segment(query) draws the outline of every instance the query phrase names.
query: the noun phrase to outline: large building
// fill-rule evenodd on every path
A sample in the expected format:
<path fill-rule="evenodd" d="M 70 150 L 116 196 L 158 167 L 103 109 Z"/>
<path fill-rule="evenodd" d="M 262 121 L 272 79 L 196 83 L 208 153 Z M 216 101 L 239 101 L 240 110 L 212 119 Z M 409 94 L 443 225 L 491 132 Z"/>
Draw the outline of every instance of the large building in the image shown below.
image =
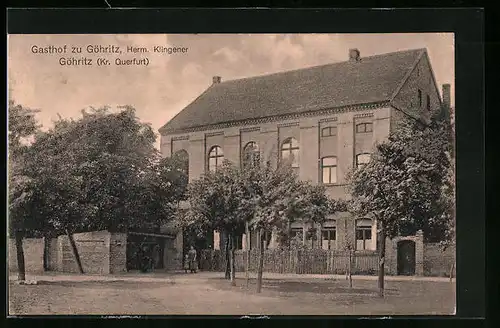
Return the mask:
<path fill-rule="evenodd" d="M 366 57 L 362 57 L 358 49 L 351 49 L 346 56 L 347 61 L 267 75 L 227 81 L 215 76 L 207 89 L 159 130 L 161 134 L 161 151 L 164 156 L 183 154 L 189 160 L 189 181 L 195 179 L 208 170 L 213 170 L 226 159 L 237 165 L 243 165 L 243 161 L 257 154 L 266 161 L 274 163 L 285 158 L 291 158 L 293 167 L 301 179 L 325 185 L 330 198 L 343 199 L 349 197 L 346 191 L 346 173 L 354 167 L 359 167 L 368 162 L 375 143 L 385 140 L 398 121 L 404 116 L 427 118 L 435 111 L 450 103 L 450 85 L 443 85 L 443 101 L 440 94 L 426 49 L 409 50 Z M 376 222 L 370 218 L 357 218 L 348 213 L 339 213 L 329 218 L 326 223 L 314 230 L 309 226 L 297 223 L 292 224 L 292 233 L 301 235 L 306 243 L 327 249 L 341 249 L 349 241 L 358 250 L 376 250 Z M 215 249 L 220 248 L 223 239 L 215 232 L 212 241 Z M 272 233 L 267 239 L 269 247 L 276 247 L 276 234 Z M 308 242 L 308 231 L 316 231 L 316 241 Z M 243 237 L 239 247 L 247 248 Z M 256 239 L 252 235 L 251 248 Z"/>

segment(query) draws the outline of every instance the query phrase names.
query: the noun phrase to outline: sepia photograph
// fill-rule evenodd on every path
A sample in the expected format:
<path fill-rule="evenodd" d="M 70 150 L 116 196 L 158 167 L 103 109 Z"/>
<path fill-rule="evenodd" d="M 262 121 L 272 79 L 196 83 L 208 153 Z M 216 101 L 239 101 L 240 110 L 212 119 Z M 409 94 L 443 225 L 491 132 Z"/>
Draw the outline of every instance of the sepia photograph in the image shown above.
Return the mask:
<path fill-rule="evenodd" d="M 455 166 L 455 43 L 454 33 L 296 34 L 9 34 L 7 39 L 8 99 L 8 199 L 7 246 L 9 316 L 58 315 L 138 316 L 149 315 L 220 315 L 245 316 L 299 315 L 454 315 L 456 311 Z"/>

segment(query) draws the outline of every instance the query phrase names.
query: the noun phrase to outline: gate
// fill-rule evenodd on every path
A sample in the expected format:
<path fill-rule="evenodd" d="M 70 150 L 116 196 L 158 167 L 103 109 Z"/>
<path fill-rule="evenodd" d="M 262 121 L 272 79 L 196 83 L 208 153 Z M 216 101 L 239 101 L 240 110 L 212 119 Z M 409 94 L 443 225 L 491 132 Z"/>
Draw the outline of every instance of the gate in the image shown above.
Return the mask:
<path fill-rule="evenodd" d="M 152 271 L 155 269 L 164 269 L 164 245 L 163 238 L 146 236 L 130 235 L 129 233 L 127 243 L 127 270 L 139 270 L 145 272 Z"/>
<path fill-rule="evenodd" d="M 397 275 L 415 275 L 415 268 L 416 264 L 415 253 L 415 242 L 411 240 L 403 240 L 398 242 L 397 247 Z"/>

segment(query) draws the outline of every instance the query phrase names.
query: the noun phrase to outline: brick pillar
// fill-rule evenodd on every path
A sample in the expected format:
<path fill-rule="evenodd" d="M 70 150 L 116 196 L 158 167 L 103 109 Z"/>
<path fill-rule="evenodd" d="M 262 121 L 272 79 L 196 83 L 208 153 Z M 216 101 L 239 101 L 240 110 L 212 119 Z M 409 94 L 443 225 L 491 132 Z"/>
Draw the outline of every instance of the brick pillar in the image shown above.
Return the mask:
<path fill-rule="evenodd" d="M 243 233 L 242 236 L 242 250 L 247 250 L 247 242 L 246 238 L 247 238 L 245 233 Z"/>
<path fill-rule="evenodd" d="M 219 232 L 215 231 L 213 231 L 213 238 L 214 242 L 213 249 L 216 250 L 220 250 L 220 236 Z"/>
<path fill-rule="evenodd" d="M 318 246 L 318 249 L 321 249 L 322 247 L 322 225 L 323 224 L 319 223 L 317 224 L 316 225 L 316 230 L 317 228 L 316 235 L 317 240 L 316 242 Z"/>
<path fill-rule="evenodd" d="M 127 260 L 126 256 L 127 238 L 127 234 L 123 233 L 110 233 L 109 238 L 110 239 L 109 246 L 109 266 L 108 273 L 118 273 L 127 271 Z"/>
<path fill-rule="evenodd" d="M 424 249 L 423 238 L 423 234 L 422 230 L 420 230 L 416 233 L 415 244 L 415 258 L 416 262 L 415 273 L 418 276 L 423 276 L 424 274 Z"/>
<path fill-rule="evenodd" d="M 397 274 L 396 269 L 396 264 L 397 266 L 396 259 L 396 252 L 397 240 L 391 240 L 388 236 L 385 241 L 386 245 L 385 264 L 385 269 L 388 275 L 395 275 Z"/>
<path fill-rule="evenodd" d="M 302 230 L 303 228 L 303 245 L 306 245 L 307 239 L 307 227 L 308 227 L 306 223 L 303 223 Z"/>

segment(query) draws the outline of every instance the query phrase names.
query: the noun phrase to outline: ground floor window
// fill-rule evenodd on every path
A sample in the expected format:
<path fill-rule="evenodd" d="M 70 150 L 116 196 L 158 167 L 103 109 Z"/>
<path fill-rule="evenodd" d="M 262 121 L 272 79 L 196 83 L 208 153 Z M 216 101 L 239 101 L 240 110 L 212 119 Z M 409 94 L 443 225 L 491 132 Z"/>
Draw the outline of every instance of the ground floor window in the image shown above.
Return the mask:
<path fill-rule="evenodd" d="M 337 233 L 336 231 L 336 227 L 334 224 L 330 224 L 332 225 L 324 226 L 322 229 L 321 236 L 322 234 L 322 242 L 321 240 L 322 249 L 330 250 L 331 249 L 335 249 L 336 247 L 336 237 Z"/>
<path fill-rule="evenodd" d="M 258 231 L 254 230 L 253 229 L 250 233 L 251 238 L 250 239 L 250 249 L 258 249 Z M 270 231 L 264 231 L 262 237 L 265 249 L 268 249 L 272 238 L 272 232 Z"/>
<path fill-rule="evenodd" d="M 303 234 L 303 229 L 302 227 L 300 228 L 291 228 L 290 234 L 290 238 L 302 238 Z"/>
<path fill-rule="evenodd" d="M 356 239 L 356 250 L 372 250 L 372 220 L 368 219 L 360 219 L 356 221 L 356 233 L 355 231 Z"/>

